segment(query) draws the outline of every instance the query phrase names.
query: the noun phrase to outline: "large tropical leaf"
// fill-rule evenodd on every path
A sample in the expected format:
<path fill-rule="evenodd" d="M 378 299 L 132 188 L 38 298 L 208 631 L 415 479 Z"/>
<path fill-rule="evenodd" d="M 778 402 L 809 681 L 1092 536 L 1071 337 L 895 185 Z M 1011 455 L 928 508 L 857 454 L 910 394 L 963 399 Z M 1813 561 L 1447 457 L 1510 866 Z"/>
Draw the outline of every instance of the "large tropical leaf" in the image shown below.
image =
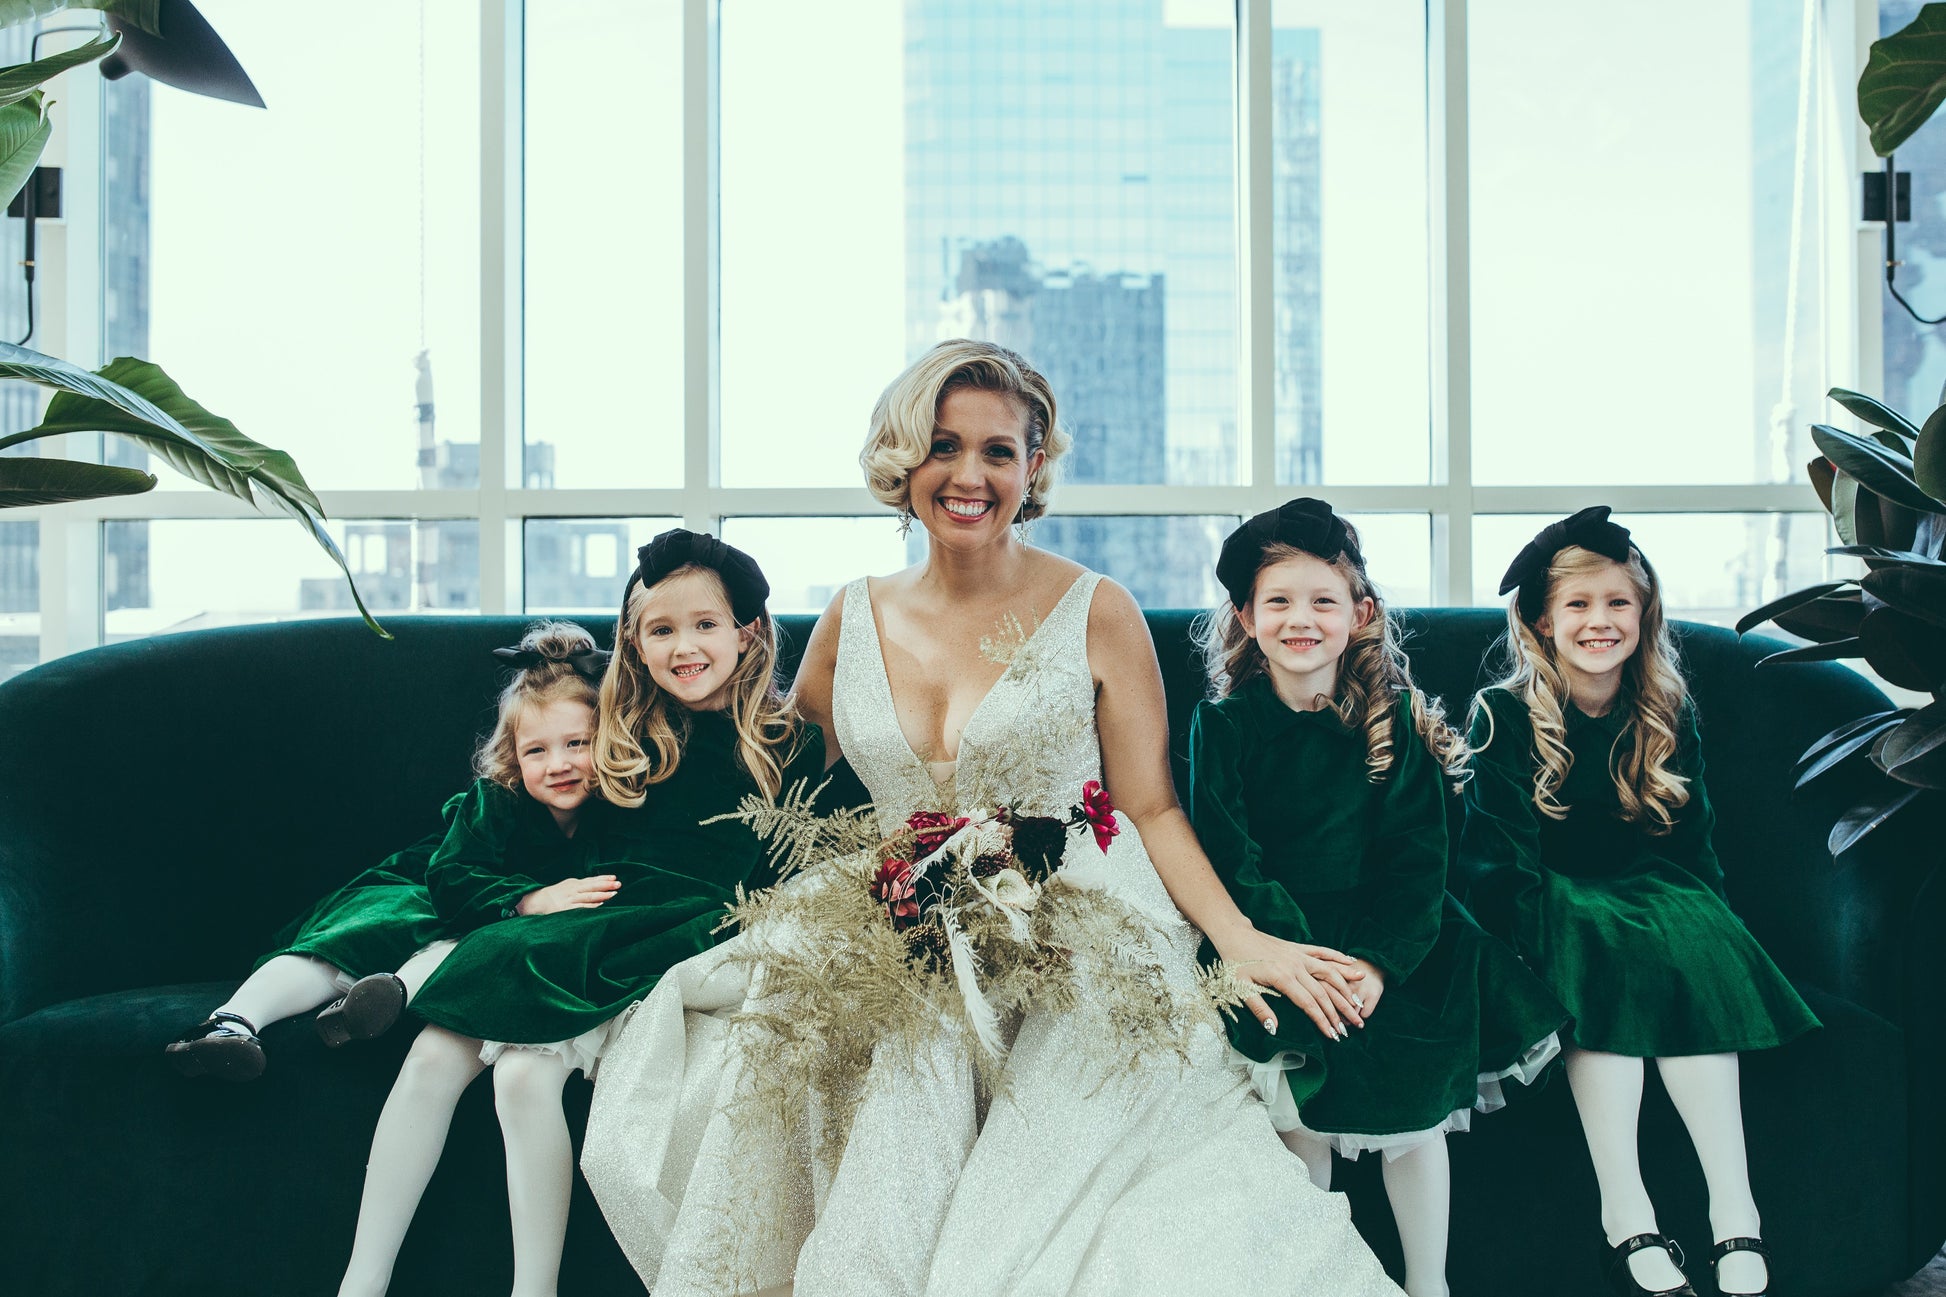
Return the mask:
<path fill-rule="evenodd" d="M 1946 565 L 1938 568 L 1890 567 L 1869 573 L 1860 580 L 1864 589 L 1891 607 L 1940 627 L 1946 627 Z"/>
<path fill-rule="evenodd" d="M 1909 441 L 1916 439 L 1920 430 L 1907 419 L 1872 397 L 1847 389 L 1834 387 L 1828 391 L 1828 397 L 1849 412 L 1872 426 L 1899 434 Z"/>
<path fill-rule="evenodd" d="M 1870 612 L 1861 624 L 1859 640 L 1866 659 L 1882 678 L 1901 688 L 1933 693 L 1946 683 L 1946 638 L 1938 628 L 1919 618 L 1889 607 L 1880 607 Z"/>
<path fill-rule="evenodd" d="M 1857 521 L 1861 494 L 1870 502 L 1869 513 L 1876 518 L 1876 497 L 1862 490 L 1856 479 L 1845 473 L 1837 472 L 1834 477 L 1830 510 L 1835 530 L 1848 545 L 1868 543 L 1859 537 Z"/>
<path fill-rule="evenodd" d="M 1913 456 L 1915 483 L 1935 499 L 1946 501 L 1946 405 L 1942 405 L 1928 420 L 1918 436 Z"/>
<path fill-rule="evenodd" d="M 1834 826 L 1828 838 L 1828 849 L 1834 857 L 1840 855 L 1904 807 L 1923 794 L 1925 790 L 1895 783 L 1887 785 L 1850 809 Z"/>
<path fill-rule="evenodd" d="M 1836 556 L 1861 558 L 1871 563 L 1922 568 L 1946 568 L 1946 559 L 1907 550 L 1895 550 L 1877 546 L 1841 546 L 1827 549 L 1825 553 Z"/>
<path fill-rule="evenodd" d="M 1790 634 L 1808 640 L 1821 643 L 1856 636 L 1868 608 L 1862 594 L 1854 589 L 1824 597 L 1776 615 L 1773 620 L 1779 628 Z"/>
<path fill-rule="evenodd" d="M 0 204 L 10 202 L 30 178 L 51 136 L 52 122 L 45 116 L 43 96 L 37 89 L 18 101 L 0 106 Z"/>
<path fill-rule="evenodd" d="M 72 49 L 56 53 L 29 63 L 0 67 L 0 104 L 9 104 L 25 99 L 54 77 L 67 70 L 100 59 L 115 49 L 121 41 L 120 34 L 111 34 Z"/>
<path fill-rule="evenodd" d="M 1872 43 L 1868 61 L 1858 83 L 1859 114 L 1870 130 L 1870 142 L 1878 157 L 1888 157 L 1928 120 L 1946 96 L 1946 4 L 1926 4 L 1909 25 Z"/>
<path fill-rule="evenodd" d="M 1802 787 L 1875 743 L 1879 735 L 1889 728 L 1896 726 L 1907 713 L 1902 710 L 1890 710 L 1871 714 L 1842 726 L 1814 742 L 1800 758 L 1794 770 L 1795 786 Z"/>
<path fill-rule="evenodd" d="M 1758 666 L 1780 663 L 1836 660 L 1842 658 L 1864 656 L 1863 638 L 1854 637 L 1803 646 L 1771 654 L 1759 660 Z"/>
<path fill-rule="evenodd" d="M 1904 782 L 1926 787 L 1940 787 L 1946 783 L 1946 701 L 1936 701 L 1912 715 L 1894 729 L 1883 743 L 1875 749 L 1875 758 L 1886 772 Z"/>
<path fill-rule="evenodd" d="M 74 8 L 98 11 L 123 19 L 152 34 L 161 35 L 159 14 L 161 0 L 0 0 L 0 27 L 8 27 Z"/>
<path fill-rule="evenodd" d="M 1807 464 L 1807 475 L 1821 503 L 1828 513 L 1833 511 L 1832 490 L 1835 470 L 1829 460 L 1819 455 Z"/>
<path fill-rule="evenodd" d="M 62 459 L 0 456 L 0 509 L 54 504 L 113 496 L 138 494 L 153 489 L 157 482 L 156 476 L 136 469 Z"/>
<path fill-rule="evenodd" d="M 1810 434 L 1818 449 L 1841 471 L 1858 479 L 1862 486 L 1905 507 L 1923 511 L 1946 512 L 1946 504 L 1933 498 L 1920 488 L 1914 479 L 1911 458 L 1873 441 L 1826 425 L 1813 425 Z"/>
<path fill-rule="evenodd" d="M 1740 635 L 1767 621 L 1773 620 L 1777 615 L 1824 597 L 1851 585 L 1849 581 L 1840 580 L 1823 583 L 1786 594 L 1744 615 L 1735 625 L 1736 632 Z"/>

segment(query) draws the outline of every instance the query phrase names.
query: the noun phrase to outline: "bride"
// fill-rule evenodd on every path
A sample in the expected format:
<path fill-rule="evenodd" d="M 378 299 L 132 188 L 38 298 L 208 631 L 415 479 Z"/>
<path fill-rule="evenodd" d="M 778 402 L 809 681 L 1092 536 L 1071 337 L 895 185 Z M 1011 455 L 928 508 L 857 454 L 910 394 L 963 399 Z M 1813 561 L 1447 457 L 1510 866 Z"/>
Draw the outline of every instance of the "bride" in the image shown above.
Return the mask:
<path fill-rule="evenodd" d="M 965 1033 L 943 1028 L 924 1051 L 879 1049 L 834 1166 L 797 1141 L 756 1148 L 730 1118 L 739 1065 L 726 1018 L 760 990 L 733 957 L 740 937 L 667 975 L 602 1062 L 583 1158 L 584 1171 L 625 1250 L 658 1297 L 774 1288 L 810 1297 L 1264 1293 L 1332 1297 L 1397 1294 L 1352 1226 L 1343 1199 L 1314 1188 L 1301 1162 L 1285 1150 L 1242 1072 L 1231 1069 L 1215 1019 L 1197 1025 L 1187 1055 L 1129 1061 L 1102 1013 L 1028 1011 L 1014 1029 L 997 1098 L 980 1086 Z M 1003 799 L 1029 814 L 1058 814 L 1098 778 L 1123 818 L 1095 884 L 1144 919 L 1149 959 L 1178 996 L 1192 997 L 1199 940 L 1333 1037 L 1358 1024 L 1357 976 L 1339 952 L 1291 944 L 1254 930 L 1213 873 L 1173 795 L 1161 675 L 1139 606 L 1119 585 L 1019 540 L 1014 526 L 1044 513 L 1055 462 L 1068 446 L 1047 382 L 1016 354 L 985 342 L 942 342 L 900 376 L 879 401 L 861 459 L 872 493 L 928 532 L 927 560 L 890 578 L 855 580 L 825 611 L 809 641 L 796 685 L 799 705 L 858 772 L 888 833 L 916 809 L 965 811 Z M 1020 626 L 1033 653 L 1032 688 L 995 664 L 981 640 L 1007 624 Z M 1048 745 L 1033 766 L 1067 772 L 1059 787 L 1003 787 L 1004 753 L 1025 742 Z M 1271 1025 L 1274 1009 L 1254 994 L 1245 1008 Z"/>

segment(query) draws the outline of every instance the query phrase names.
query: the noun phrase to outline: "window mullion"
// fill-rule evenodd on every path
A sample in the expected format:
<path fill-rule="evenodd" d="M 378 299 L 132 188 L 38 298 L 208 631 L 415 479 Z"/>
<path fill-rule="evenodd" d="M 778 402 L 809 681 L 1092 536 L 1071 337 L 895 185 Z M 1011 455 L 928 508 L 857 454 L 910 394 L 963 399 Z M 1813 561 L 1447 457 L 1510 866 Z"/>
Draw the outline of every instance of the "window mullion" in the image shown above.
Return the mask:
<path fill-rule="evenodd" d="M 1444 487 L 1445 506 L 1433 514 L 1434 603 L 1467 606 L 1476 601 L 1472 583 L 1473 494 L 1471 442 L 1470 254 L 1468 166 L 1467 0 L 1428 0 L 1428 102 L 1432 331 L 1431 447 L 1434 484 Z"/>
<path fill-rule="evenodd" d="M 521 0 L 482 0 L 480 102 L 481 166 L 480 281 L 481 411 L 478 506 L 481 613 L 502 614 L 523 610 L 520 519 L 509 514 L 508 487 L 522 485 L 524 396 L 523 351 L 523 83 L 524 5 Z"/>
<path fill-rule="evenodd" d="M 1239 338 L 1238 481 L 1262 489 L 1276 484 L 1275 407 L 1274 224 L 1271 0 L 1238 0 L 1235 59 Z"/>
<path fill-rule="evenodd" d="M 684 266 L 683 293 L 684 372 L 683 413 L 683 524 L 693 530 L 718 530 L 714 493 L 720 481 L 718 410 L 716 388 L 718 335 L 716 327 L 717 245 L 715 216 L 717 83 L 714 32 L 716 15 L 712 0 L 682 0 L 682 170 Z"/>

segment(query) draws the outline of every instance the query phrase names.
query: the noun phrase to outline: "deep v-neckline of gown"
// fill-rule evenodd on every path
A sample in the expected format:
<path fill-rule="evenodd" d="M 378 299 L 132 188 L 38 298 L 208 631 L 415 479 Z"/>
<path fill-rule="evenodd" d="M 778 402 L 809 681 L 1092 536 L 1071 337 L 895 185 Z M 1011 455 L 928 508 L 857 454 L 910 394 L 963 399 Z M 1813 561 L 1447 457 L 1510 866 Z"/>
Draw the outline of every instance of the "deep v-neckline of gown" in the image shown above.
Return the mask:
<path fill-rule="evenodd" d="M 928 781 L 938 786 L 930 764 L 916 752 L 900 724 L 868 578 L 860 578 L 865 610 L 870 621 L 868 637 L 876 669 L 875 678 L 881 693 L 886 715 L 896 735 L 902 752 Z M 982 695 L 962 726 L 954 757 L 941 763 L 956 766 L 964 753 L 966 740 L 989 701 L 1004 682 L 1011 668 L 1011 663 Z M 1074 580 L 1045 616 L 1041 618 L 1015 652 L 1024 652 L 1061 613 L 1068 601 L 1091 573 L 1084 570 Z"/>

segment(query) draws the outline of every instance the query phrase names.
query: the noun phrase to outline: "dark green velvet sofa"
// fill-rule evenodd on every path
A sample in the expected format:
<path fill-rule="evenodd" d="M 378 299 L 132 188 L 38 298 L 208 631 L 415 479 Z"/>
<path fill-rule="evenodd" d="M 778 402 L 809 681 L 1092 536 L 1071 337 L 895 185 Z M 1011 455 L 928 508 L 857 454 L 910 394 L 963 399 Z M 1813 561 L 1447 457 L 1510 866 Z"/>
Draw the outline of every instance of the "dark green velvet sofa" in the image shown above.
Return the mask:
<path fill-rule="evenodd" d="M 331 1294 L 347 1255 L 372 1125 L 412 1032 L 327 1052 L 301 1018 L 268 1029 L 269 1071 L 249 1086 L 184 1081 L 163 1066 L 161 1046 L 224 997 L 285 921 L 350 874 L 435 827 L 441 799 L 465 784 L 470 743 L 488 722 L 496 666 L 486 650 L 516 638 L 518 618 L 395 618 L 391 644 L 344 620 L 189 633 L 83 652 L 0 685 L 0 1218 L 7 1241 L 0 1290 L 34 1295 Z M 1783 1292 L 1802 1297 L 1873 1293 L 1920 1266 L 1946 1236 L 1946 903 L 1938 837 L 1897 821 L 1834 864 L 1822 842 L 1845 788 L 1793 797 L 1787 772 L 1808 740 L 1885 702 L 1852 672 L 1824 663 L 1753 672 L 1765 646 L 1711 628 L 1684 628 L 1685 655 L 1699 701 L 1731 899 L 1825 1022 L 1822 1033 L 1745 1063 L 1745 1100 L 1753 1177 Z M 1453 1290 L 1458 1295 L 1596 1293 L 1596 1191 L 1565 1084 L 1557 1080 L 1454 1140 Z M 475 1086 L 459 1109 L 448 1150 L 400 1258 L 394 1293 L 473 1296 L 506 1290 L 512 1269 L 500 1148 L 488 1086 Z M 1701 1174 L 1666 1100 L 1652 1082 L 1643 1122 L 1644 1164 L 1666 1228 L 1700 1258 L 1709 1241 Z M 1503 622 L 1493 611 L 1446 610 L 1407 617 L 1418 677 L 1460 713 Z M 640 1291 L 584 1188 L 576 1198 L 562 1279 L 567 1295 Z M 1181 613 L 1150 616 L 1167 677 L 1177 756 L 1198 689 Z M 1396 1250 L 1372 1158 L 1343 1174 L 1361 1222 L 1382 1254 Z M 591 1090 L 577 1078 L 566 1096 L 578 1132 Z M 786 619 L 793 661 L 808 619 Z"/>

